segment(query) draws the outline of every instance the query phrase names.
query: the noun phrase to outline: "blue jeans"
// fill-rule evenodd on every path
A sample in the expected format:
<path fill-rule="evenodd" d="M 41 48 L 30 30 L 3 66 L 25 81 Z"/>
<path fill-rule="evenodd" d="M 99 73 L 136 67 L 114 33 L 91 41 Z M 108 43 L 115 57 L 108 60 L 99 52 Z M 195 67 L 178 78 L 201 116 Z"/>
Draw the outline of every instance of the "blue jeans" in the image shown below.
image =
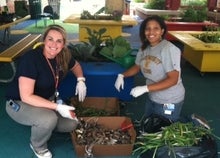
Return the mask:
<path fill-rule="evenodd" d="M 147 101 L 145 107 L 145 113 L 147 117 L 151 115 L 152 114 L 157 114 L 161 116 L 165 116 L 164 117 L 169 119 L 175 122 L 175 121 L 179 120 L 182 107 L 184 102 L 182 101 L 178 103 L 175 103 L 174 106 L 174 110 L 170 113 L 172 114 L 167 114 L 165 111 L 165 109 L 164 104 L 159 104 L 150 100 L 151 99 L 147 99 Z"/>

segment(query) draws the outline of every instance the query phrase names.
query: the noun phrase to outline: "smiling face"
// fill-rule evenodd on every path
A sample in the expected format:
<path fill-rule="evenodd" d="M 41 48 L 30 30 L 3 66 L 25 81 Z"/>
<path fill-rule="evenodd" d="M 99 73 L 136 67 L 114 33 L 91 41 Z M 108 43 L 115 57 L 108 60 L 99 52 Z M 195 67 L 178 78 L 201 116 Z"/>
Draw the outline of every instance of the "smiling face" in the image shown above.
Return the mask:
<path fill-rule="evenodd" d="M 147 22 L 145 29 L 145 34 L 146 38 L 149 42 L 151 46 L 155 46 L 156 45 L 162 40 L 162 36 L 164 32 L 164 28 L 163 30 L 160 25 L 157 21 L 153 20 L 151 20 Z"/>
<path fill-rule="evenodd" d="M 44 40 L 44 52 L 43 52 L 45 56 L 46 57 L 50 59 L 55 58 L 57 54 L 59 54 L 64 47 L 65 42 L 64 41 L 63 35 L 59 32 L 55 30 L 50 30 L 46 36 Z"/>

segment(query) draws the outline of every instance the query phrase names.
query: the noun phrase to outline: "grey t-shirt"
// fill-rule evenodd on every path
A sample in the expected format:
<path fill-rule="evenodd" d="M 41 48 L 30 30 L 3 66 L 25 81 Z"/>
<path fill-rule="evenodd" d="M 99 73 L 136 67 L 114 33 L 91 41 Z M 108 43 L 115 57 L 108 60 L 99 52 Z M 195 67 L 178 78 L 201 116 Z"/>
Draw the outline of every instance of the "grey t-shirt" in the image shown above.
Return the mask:
<path fill-rule="evenodd" d="M 149 46 L 143 51 L 139 50 L 137 54 L 136 60 L 135 63 L 140 66 L 142 74 L 146 79 L 146 84 L 148 85 L 153 83 L 158 82 L 166 78 L 168 72 L 175 70 L 179 71 L 180 73 L 179 77 L 178 82 L 177 84 L 167 89 L 161 90 L 162 91 L 149 92 L 149 96 L 151 100 L 157 103 L 163 104 L 168 103 L 178 103 L 184 100 L 185 94 L 185 89 L 182 83 L 181 74 L 181 69 L 180 65 L 181 55 L 180 49 L 170 42 L 166 40 L 162 40 L 159 44 L 153 47 Z"/>

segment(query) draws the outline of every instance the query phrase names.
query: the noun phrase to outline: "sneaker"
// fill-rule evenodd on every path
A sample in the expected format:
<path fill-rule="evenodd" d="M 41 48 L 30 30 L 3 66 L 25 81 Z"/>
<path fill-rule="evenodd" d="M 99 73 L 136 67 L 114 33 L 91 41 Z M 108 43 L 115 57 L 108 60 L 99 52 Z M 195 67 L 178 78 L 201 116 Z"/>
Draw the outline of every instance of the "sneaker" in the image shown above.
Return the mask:
<path fill-rule="evenodd" d="M 43 151 L 36 151 L 33 147 L 31 143 L 30 146 L 33 151 L 38 158 L 52 158 L 52 153 L 47 149 L 41 150 Z"/>

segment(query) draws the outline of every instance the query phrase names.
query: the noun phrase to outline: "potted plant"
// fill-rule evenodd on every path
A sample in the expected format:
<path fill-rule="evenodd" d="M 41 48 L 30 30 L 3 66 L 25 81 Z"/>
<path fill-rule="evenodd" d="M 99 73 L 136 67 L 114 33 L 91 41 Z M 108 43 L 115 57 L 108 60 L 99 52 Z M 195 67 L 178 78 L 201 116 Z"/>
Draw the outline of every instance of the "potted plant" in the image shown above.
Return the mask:
<path fill-rule="evenodd" d="M 207 26 L 218 26 L 218 24 L 213 22 L 207 21 L 207 5 L 205 0 L 196 1 L 191 1 L 186 4 L 186 6 L 182 6 L 180 9 L 176 10 L 167 10 L 162 8 L 165 8 L 165 1 L 163 0 L 158 1 L 154 0 L 151 0 L 149 4 L 141 8 L 136 8 L 137 14 L 138 12 L 141 16 L 145 18 L 150 15 L 158 15 L 163 16 L 166 21 L 167 29 L 169 31 L 202 31 L 206 30 Z M 167 33 L 166 38 L 167 39 L 172 41 L 177 40 L 168 34 Z M 153 10 L 151 9 L 145 9 L 148 8 L 154 8 Z M 163 9 L 161 11 L 160 7 L 161 8 Z M 160 3 L 160 5 L 157 4 Z"/>
<path fill-rule="evenodd" d="M 208 8 L 205 6 L 207 6 L 206 1 L 194 1 L 196 2 L 192 1 L 191 3 L 191 1 L 187 4 L 189 5 L 185 8 L 183 8 L 183 11 L 181 17 L 182 17 L 181 21 L 186 22 L 202 22 L 207 20 L 207 14 Z"/>
<path fill-rule="evenodd" d="M 209 28 L 207 28 L 208 30 L 200 34 L 192 34 L 193 36 L 197 38 L 206 43 L 220 43 L 220 34 L 219 32 L 220 28 L 216 28 L 216 30 L 214 27 L 214 29 L 211 27 L 210 31 Z"/>
<path fill-rule="evenodd" d="M 100 55 L 99 53 L 106 41 L 110 41 L 113 39 L 109 36 L 105 36 L 104 33 L 106 32 L 106 28 L 102 28 L 97 31 L 98 30 L 92 30 L 88 27 L 83 28 L 87 30 L 88 38 L 87 37 L 88 42 L 85 42 L 83 41 L 79 43 L 73 44 L 75 43 L 69 43 L 68 48 L 71 50 L 72 54 L 76 60 L 85 62 L 92 61 L 106 61 L 106 58 Z"/>
<path fill-rule="evenodd" d="M 129 55 L 130 55 L 132 49 L 130 44 L 124 37 L 120 36 L 113 38 L 110 36 L 105 36 L 106 28 L 102 28 L 97 31 L 98 30 L 92 30 L 88 27 L 85 27 L 86 31 L 87 29 L 88 39 L 87 37 L 88 42 L 83 41 L 79 43 L 73 44 L 75 43 L 69 43 L 68 47 L 71 51 L 74 58 L 79 61 L 86 62 L 92 62 L 96 61 L 100 62 L 107 61 L 113 61 L 117 62 L 119 60 L 123 60 L 123 58 L 128 56 Z M 127 64 L 130 66 L 135 63 L 134 62 L 134 57 L 128 57 L 132 59 L 130 59 Z M 120 63 L 118 64 L 122 64 L 124 63 Z"/>
<path fill-rule="evenodd" d="M 80 16 L 80 19 L 91 20 L 111 20 L 120 21 L 122 17 L 123 13 L 122 15 L 122 11 L 117 10 L 113 10 L 113 11 L 105 7 L 102 7 L 102 8 L 98 10 L 98 11 L 93 14 L 92 14 L 87 10 L 83 10 L 83 11 Z"/>
<path fill-rule="evenodd" d="M 152 9 L 165 10 L 166 9 L 165 0 L 150 0 L 149 2 L 144 4 L 144 8 L 148 9 Z"/>
<path fill-rule="evenodd" d="M 122 27 L 125 26 L 133 26 L 138 24 L 136 20 L 132 17 L 128 15 L 123 15 L 121 10 L 109 10 L 103 13 L 103 9 L 100 9 L 100 11 L 98 11 L 94 14 L 92 14 L 88 11 L 84 10 L 83 13 L 79 15 L 73 14 L 66 18 L 63 22 L 66 23 L 72 23 L 79 24 L 79 40 L 82 41 L 86 41 L 88 34 L 85 28 L 85 27 L 89 27 L 92 30 L 98 30 L 104 27 L 107 31 L 106 30 L 105 35 L 108 35 L 114 38 L 118 36 L 122 35 Z"/>
<path fill-rule="evenodd" d="M 125 38 L 120 36 L 115 38 L 110 37 L 105 35 L 106 28 L 101 28 L 97 30 L 93 30 L 88 27 L 85 27 L 88 35 L 87 42 L 69 43 L 68 47 L 75 59 L 79 61 L 82 67 L 84 75 L 86 79 L 87 90 L 87 97 L 114 97 L 118 98 L 122 100 L 128 101 L 132 99 L 131 95 L 129 95 L 130 91 L 133 86 L 134 82 L 134 77 L 130 77 L 125 79 L 125 83 L 128 85 L 120 93 L 115 89 L 114 84 L 117 75 L 122 72 L 126 70 L 127 67 L 124 67 L 99 53 L 104 49 L 111 49 L 111 48 L 115 50 L 114 57 L 118 57 L 123 53 L 127 54 L 130 44 L 124 42 Z M 76 80 L 72 73 L 68 73 L 66 77 L 60 85 L 59 88 L 60 95 L 63 100 L 65 100 L 73 96 L 74 89 Z M 117 46 L 121 41 L 124 43 L 122 47 Z M 125 52 L 120 52 L 119 51 L 117 55 L 117 50 L 125 50 Z M 102 54 L 108 54 L 107 52 L 103 51 Z M 115 42 L 117 38 L 117 42 Z M 126 66 L 128 65 L 126 62 Z"/>

